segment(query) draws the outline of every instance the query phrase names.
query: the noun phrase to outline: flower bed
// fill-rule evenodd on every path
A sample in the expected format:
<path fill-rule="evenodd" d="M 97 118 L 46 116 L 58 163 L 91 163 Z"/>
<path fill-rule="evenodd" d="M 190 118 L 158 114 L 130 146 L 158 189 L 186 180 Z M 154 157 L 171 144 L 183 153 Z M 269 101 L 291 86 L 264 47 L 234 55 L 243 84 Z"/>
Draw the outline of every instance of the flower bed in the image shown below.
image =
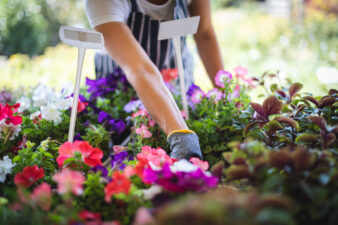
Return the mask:
<path fill-rule="evenodd" d="M 281 83 L 277 74 L 264 74 L 259 78 L 250 78 L 245 68 L 237 67 L 234 72 L 220 71 L 216 77 L 217 87 L 205 94 L 197 85 L 192 85 L 187 92 L 190 112 L 189 127 L 198 134 L 205 162 L 193 157 L 189 161 L 173 159 L 168 156 L 169 150 L 165 135 L 151 118 L 121 72 L 117 71 L 108 78 L 93 80 L 87 79 L 87 90 L 82 90 L 79 102 L 75 139 L 73 143 L 67 142 L 67 136 L 72 98 L 72 92 L 65 86 L 60 94 L 42 85 L 16 100 L 7 90 L 0 94 L 0 224 L 178 224 L 335 224 L 338 219 L 338 194 L 337 133 L 338 91 L 332 89 L 326 96 L 314 97 L 309 93 L 301 94 L 302 84 Z M 267 92 L 262 104 L 251 102 L 246 91 L 261 85 Z M 176 77 L 175 70 L 163 72 L 167 82 Z M 166 84 L 178 101 L 181 97 L 171 84 Z M 269 87 L 263 86 L 268 78 L 274 84 Z"/>

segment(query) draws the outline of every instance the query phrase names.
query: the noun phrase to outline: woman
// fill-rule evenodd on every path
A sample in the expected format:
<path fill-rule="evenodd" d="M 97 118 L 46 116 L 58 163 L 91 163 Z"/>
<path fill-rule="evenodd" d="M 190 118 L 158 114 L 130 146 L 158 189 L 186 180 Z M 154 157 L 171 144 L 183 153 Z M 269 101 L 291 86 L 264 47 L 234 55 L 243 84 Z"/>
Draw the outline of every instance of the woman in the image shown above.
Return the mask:
<path fill-rule="evenodd" d="M 202 158 L 198 137 L 193 131 L 189 130 L 170 92 L 166 87 L 160 72 L 161 69 L 174 67 L 172 42 L 167 40 L 161 41 L 157 40 L 160 21 L 182 19 L 191 16 L 201 16 L 198 32 L 194 36 L 200 56 L 211 80 L 214 82 L 214 78 L 217 72 L 223 68 L 222 60 L 219 48 L 211 21 L 210 8 L 210 0 L 86 0 L 86 13 L 92 27 L 103 34 L 105 41 L 105 47 L 111 58 L 101 55 L 96 55 L 96 72 L 99 77 L 111 72 L 117 65 L 124 71 L 128 80 L 152 117 L 167 135 L 171 151 L 170 157 L 180 159 L 194 157 Z M 184 61 L 185 79 L 192 80 L 192 69 L 190 55 L 186 48 L 185 39 L 182 38 L 182 53 Z"/>

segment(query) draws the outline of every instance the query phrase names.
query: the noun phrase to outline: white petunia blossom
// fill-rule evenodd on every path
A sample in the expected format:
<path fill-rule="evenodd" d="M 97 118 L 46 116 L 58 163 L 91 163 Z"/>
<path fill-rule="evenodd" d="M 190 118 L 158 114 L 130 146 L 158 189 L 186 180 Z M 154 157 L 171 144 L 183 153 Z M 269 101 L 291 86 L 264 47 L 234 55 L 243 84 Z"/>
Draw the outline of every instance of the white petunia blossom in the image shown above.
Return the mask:
<path fill-rule="evenodd" d="M 18 100 L 18 103 L 20 103 L 20 107 L 18 108 L 18 112 L 20 113 L 31 107 L 31 101 L 28 97 L 24 96 L 22 97 Z"/>
<path fill-rule="evenodd" d="M 0 120 L 0 138 L 5 138 L 4 134 L 6 134 L 6 135 L 10 133 L 11 134 L 9 138 L 9 140 L 14 140 L 14 138 L 18 136 L 20 131 L 21 131 L 21 125 L 13 125 L 12 123 L 8 124 L 4 121 L 6 120 L 2 120 L 1 122 Z"/>
<path fill-rule="evenodd" d="M 45 119 L 49 121 L 54 121 L 55 125 L 56 124 L 60 123 L 62 119 L 61 116 L 61 112 L 60 112 L 53 106 L 50 105 L 46 106 L 42 106 L 40 107 L 41 115 L 42 119 Z"/>
<path fill-rule="evenodd" d="M 62 91 L 61 89 L 62 96 L 67 97 L 71 95 L 73 93 L 74 89 L 74 84 L 72 82 L 68 81 L 69 82 L 65 82 L 62 86 Z"/>
<path fill-rule="evenodd" d="M 72 106 L 73 98 L 69 98 L 63 99 L 65 98 L 59 98 L 61 99 L 57 99 L 53 104 L 52 102 L 52 106 L 55 106 L 53 107 L 59 110 L 67 110 Z"/>
<path fill-rule="evenodd" d="M 15 163 L 13 164 L 11 159 L 10 159 L 7 155 L 3 157 L 3 160 L 0 160 L 0 182 L 3 183 L 5 182 L 6 176 L 6 175 L 11 173 L 12 169 L 15 165 Z"/>
<path fill-rule="evenodd" d="M 187 173 L 196 171 L 199 167 L 195 165 L 194 165 L 186 160 L 185 159 L 181 159 L 183 160 L 180 160 L 174 163 L 170 168 L 172 172 L 179 172 L 177 171 L 183 172 L 187 172 Z"/>
<path fill-rule="evenodd" d="M 32 98 L 34 105 L 34 106 L 38 107 L 46 105 L 47 103 L 55 101 L 55 98 L 56 100 L 58 96 L 57 95 L 53 90 L 41 84 L 39 84 L 35 89 L 33 92 Z"/>

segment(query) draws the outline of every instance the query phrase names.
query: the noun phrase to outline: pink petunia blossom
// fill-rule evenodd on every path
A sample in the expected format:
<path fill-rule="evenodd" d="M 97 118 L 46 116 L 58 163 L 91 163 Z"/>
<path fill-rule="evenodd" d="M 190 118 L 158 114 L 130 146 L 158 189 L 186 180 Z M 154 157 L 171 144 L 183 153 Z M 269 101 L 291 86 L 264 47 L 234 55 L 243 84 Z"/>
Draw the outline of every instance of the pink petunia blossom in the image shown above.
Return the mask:
<path fill-rule="evenodd" d="M 81 195 L 83 192 L 83 188 L 82 186 L 85 180 L 85 178 L 81 172 L 77 171 L 73 171 L 67 168 L 65 168 L 60 172 L 56 174 L 53 176 L 53 180 L 57 182 L 58 183 L 57 192 L 62 195 L 63 194 L 69 193 L 71 192 L 76 195 Z"/>
<path fill-rule="evenodd" d="M 219 91 L 217 91 L 219 90 L 215 88 L 211 90 L 206 94 L 206 97 L 209 99 L 213 99 L 214 101 L 215 102 L 216 102 L 222 99 L 223 95 L 223 93 Z"/>
<path fill-rule="evenodd" d="M 208 170 L 209 166 L 209 165 L 208 161 L 203 161 L 195 157 L 192 157 L 189 161 L 194 165 L 198 166 L 201 170 L 206 171 Z"/>
<path fill-rule="evenodd" d="M 195 104 L 197 104 L 201 102 L 205 94 L 202 90 L 196 89 L 193 93 L 191 97 L 191 101 Z"/>
<path fill-rule="evenodd" d="M 144 160 L 146 161 L 153 166 L 160 168 L 165 164 L 167 163 L 167 164 L 171 165 L 174 163 L 173 159 L 170 158 L 163 149 L 159 148 L 155 149 L 150 147 L 151 146 L 143 146 L 142 149 L 141 153 L 138 153 L 137 155 L 137 159 L 140 160 Z"/>
<path fill-rule="evenodd" d="M 143 125 L 142 123 L 140 128 L 136 128 L 135 132 L 137 132 L 135 133 L 141 135 L 141 138 L 149 138 L 153 135 L 152 134 L 144 124 Z"/>
<path fill-rule="evenodd" d="M 215 81 L 216 85 L 217 85 L 222 88 L 226 87 L 225 86 L 225 83 L 230 83 L 232 79 L 232 74 L 230 72 L 222 70 L 221 70 L 216 74 Z"/>
<path fill-rule="evenodd" d="M 236 78 L 246 83 L 251 87 L 255 87 L 257 86 L 253 83 L 254 81 L 254 79 L 250 77 L 248 77 L 248 70 L 246 68 L 239 66 L 234 69 Z"/>
<path fill-rule="evenodd" d="M 51 204 L 52 200 L 52 196 L 51 187 L 48 183 L 42 182 L 39 186 L 34 189 L 32 194 L 31 195 L 31 200 L 34 202 L 44 210 L 47 211 L 50 209 Z"/>

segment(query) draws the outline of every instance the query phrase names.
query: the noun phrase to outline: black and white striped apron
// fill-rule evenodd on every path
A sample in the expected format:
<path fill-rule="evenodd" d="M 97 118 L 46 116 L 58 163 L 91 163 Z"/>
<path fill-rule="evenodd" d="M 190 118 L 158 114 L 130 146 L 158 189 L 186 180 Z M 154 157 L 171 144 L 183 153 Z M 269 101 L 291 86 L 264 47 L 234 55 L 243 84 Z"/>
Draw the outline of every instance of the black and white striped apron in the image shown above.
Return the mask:
<path fill-rule="evenodd" d="M 175 61 L 175 52 L 172 40 L 166 40 L 158 41 L 159 25 L 161 21 L 151 19 L 151 17 L 140 12 L 136 0 L 131 0 L 131 6 L 132 4 L 131 12 L 129 16 L 127 24 L 136 39 L 141 45 L 152 61 L 157 67 L 160 70 L 167 68 L 177 68 L 177 65 Z M 95 70 L 97 78 L 106 77 L 109 73 L 111 75 L 118 66 L 111 58 L 108 54 L 100 53 L 96 53 L 95 58 Z M 192 56 L 187 47 L 185 37 L 181 38 L 182 53 L 186 87 L 188 88 L 193 81 L 193 61 Z M 189 17 L 188 5 L 187 0 L 176 0 L 174 11 L 174 18 L 175 20 Z M 174 84 L 178 87 L 179 85 L 179 80 L 177 79 Z"/>

